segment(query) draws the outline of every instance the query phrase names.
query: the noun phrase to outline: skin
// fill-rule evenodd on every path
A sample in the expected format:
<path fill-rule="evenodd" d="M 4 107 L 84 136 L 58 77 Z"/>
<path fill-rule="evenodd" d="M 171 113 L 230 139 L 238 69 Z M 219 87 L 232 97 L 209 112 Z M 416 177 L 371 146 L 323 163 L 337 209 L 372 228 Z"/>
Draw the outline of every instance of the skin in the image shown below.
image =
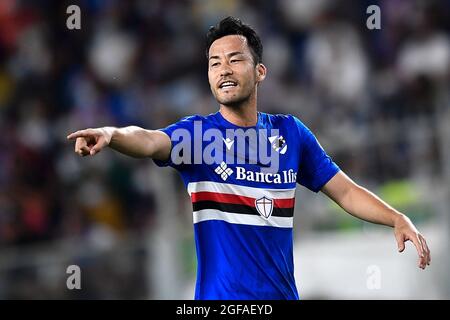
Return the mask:
<path fill-rule="evenodd" d="M 216 40 L 212 44 L 209 50 L 208 69 L 208 79 L 212 93 L 218 102 L 220 112 L 226 120 L 238 126 L 244 127 L 257 125 L 257 90 L 260 83 L 266 78 L 267 68 L 262 63 L 255 63 L 245 37 L 237 35 L 229 35 Z M 405 242 L 412 241 L 419 255 L 418 266 L 423 269 L 431 263 L 431 254 L 425 238 L 417 229 L 408 217 L 390 206 L 371 192 L 357 184 L 341 170 L 320 190 L 350 214 L 363 220 L 392 227 L 397 244 L 399 253 L 405 250 Z M 94 155 L 107 146 L 120 152 L 135 157 L 150 157 L 161 160 L 169 159 L 171 148 L 171 142 L 169 137 L 164 133 L 154 130 L 148 130 L 133 126 L 122 128 L 107 127 L 81 130 L 70 134 L 67 138 L 75 141 L 75 152 L 81 156 Z M 220 83 L 227 80 L 236 82 L 237 86 L 224 89 L 219 88 Z"/>

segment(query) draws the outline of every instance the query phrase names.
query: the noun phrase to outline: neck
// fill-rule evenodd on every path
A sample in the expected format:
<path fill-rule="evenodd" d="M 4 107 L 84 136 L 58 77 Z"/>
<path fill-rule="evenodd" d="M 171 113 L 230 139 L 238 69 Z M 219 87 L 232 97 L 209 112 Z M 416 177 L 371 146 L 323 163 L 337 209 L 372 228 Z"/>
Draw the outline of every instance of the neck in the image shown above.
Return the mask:
<path fill-rule="evenodd" d="M 246 127 L 255 126 L 257 123 L 257 115 L 256 96 L 256 92 L 246 100 L 238 105 L 229 106 L 221 104 L 219 111 L 224 118 L 228 121 L 237 126 Z"/>

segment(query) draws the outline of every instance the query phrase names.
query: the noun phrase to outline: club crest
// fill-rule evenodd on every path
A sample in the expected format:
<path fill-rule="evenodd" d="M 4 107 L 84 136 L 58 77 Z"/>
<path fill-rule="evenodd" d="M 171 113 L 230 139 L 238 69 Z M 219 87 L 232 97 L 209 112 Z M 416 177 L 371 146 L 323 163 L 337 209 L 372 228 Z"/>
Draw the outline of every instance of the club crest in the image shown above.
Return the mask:
<path fill-rule="evenodd" d="M 273 209 L 273 199 L 268 198 L 264 196 L 265 197 L 260 198 L 255 200 L 255 205 L 256 209 L 260 215 L 266 219 L 267 219 L 271 216 Z"/>

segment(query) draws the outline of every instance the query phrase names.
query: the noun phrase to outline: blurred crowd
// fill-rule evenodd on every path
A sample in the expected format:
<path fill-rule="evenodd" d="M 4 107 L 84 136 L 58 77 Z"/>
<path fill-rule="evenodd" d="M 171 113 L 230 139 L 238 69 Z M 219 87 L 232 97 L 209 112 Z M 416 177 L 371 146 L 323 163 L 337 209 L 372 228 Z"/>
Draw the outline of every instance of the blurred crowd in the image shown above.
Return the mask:
<path fill-rule="evenodd" d="M 449 108 L 450 48 L 450 3 L 446 1 L 392 0 L 376 1 L 286 0 L 275 1 L 237 0 L 216 1 L 186 0 L 30 1 L 0 0 L 0 247 L 48 241 L 81 236 L 101 243 L 133 232 L 137 233 L 149 230 L 158 211 L 155 190 L 158 186 L 151 178 L 154 167 L 149 160 L 134 160 L 107 150 L 93 158 L 79 158 L 66 138 L 69 132 L 88 127 L 137 125 L 147 128 L 161 128 L 189 114 L 208 114 L 217 110 L 217 105 L 209 90 L 204 40 L 207 29 L 226 15 L 235 15 L 254 27 L 261 36 L 264 47 L 263 61 L 268 67 L 268 76 L 259 91 L 259 109 L 265 112 L 294 114 L 315 132 L 328 151 L 343 168 L 364 180 L 379 182 L 393 178 L 407 178 L 413 173 L 407 163 L 418 157 L 417 149 L 401 138 L 415 131 L 431 133 L 430 143 L 419 155 L 421 161 L 429 163 L 426 174 L 439 175 L 439 147 L 432 130 L 444 109 Z M 366 7 L 376 3 L 381 9 L 381 30 L 368 30 Z M 68 30 L 66 7 L 77 3 L 81 10 L 81 30 Z"/>

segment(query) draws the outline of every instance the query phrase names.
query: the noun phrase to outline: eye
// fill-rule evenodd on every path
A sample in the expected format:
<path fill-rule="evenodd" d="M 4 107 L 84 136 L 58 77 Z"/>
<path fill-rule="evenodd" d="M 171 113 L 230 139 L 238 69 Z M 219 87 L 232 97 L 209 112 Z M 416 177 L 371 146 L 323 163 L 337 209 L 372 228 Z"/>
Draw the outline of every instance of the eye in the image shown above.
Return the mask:
<path fill-rule="evenodd" d="M 241 61 L 242 60 L 237 59 L 233 59 L 229 62 L 233 63 Z"/>

